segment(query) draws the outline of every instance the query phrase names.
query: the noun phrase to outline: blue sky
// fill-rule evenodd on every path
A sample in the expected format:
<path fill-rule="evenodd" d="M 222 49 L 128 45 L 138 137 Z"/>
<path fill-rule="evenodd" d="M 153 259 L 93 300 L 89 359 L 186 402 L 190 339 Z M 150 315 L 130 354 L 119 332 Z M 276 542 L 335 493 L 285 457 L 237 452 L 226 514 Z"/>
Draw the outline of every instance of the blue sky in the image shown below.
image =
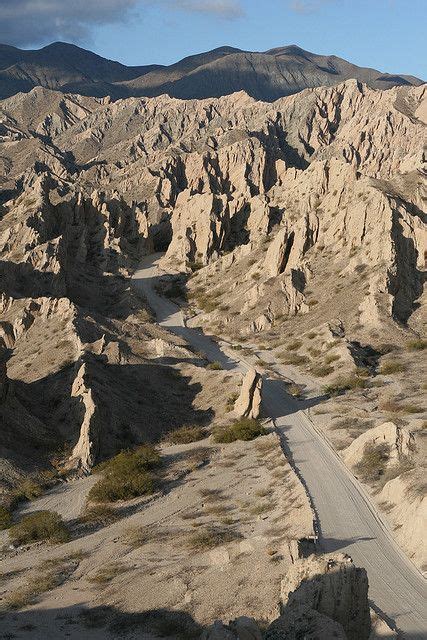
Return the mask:
<path fill-rule="evenodd" d="M 363 66 L 371 66 L 383 71 L 412 74 L 427 80 L 427 0 L 67 0 L 0 0 L 0 41 L 28 48 L 42 45 L 57 40 L 66 40 L 91 49 L 104 56 L 127 64 L 172 63 L 185 56 L 224 45 L 229 45 L 248 50 L 261 51 L 288 44 L 295 44 L 317 53 L 335 54 Z"/>

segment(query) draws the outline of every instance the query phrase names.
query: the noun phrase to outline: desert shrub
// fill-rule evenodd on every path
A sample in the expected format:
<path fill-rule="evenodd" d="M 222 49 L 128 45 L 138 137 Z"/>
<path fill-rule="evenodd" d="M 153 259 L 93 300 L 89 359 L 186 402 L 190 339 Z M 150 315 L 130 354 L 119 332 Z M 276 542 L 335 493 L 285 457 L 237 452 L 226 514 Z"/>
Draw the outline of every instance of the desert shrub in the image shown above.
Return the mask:
<path fill-rule="evenodd" d="M 214 433 L 214 441 L 218 443 L 230 443 L 237 440 L 250 441 L 261 435 L 266 435 L 267 431 L 263 426 L 260 420 L 248 418 L 241 418 L 230 425 L 217 428 Z"/>
<path fill-rule="evenodd" d="M 90 500 L 97 502 L 110 502 L 120 500 L 126 500 L 153 493 L 155 486 L 154 478 L 150 470 L 160 465 L 160 457 L 155 447 L 144 445 L 133 451 L 123 451 L 111 459 L 99 465 L 94 471 L 102 472 L 103 476 L 91 489 L 88 496 Z"/>
<path fill-rule="evenodd" d="M 231 411 L 234 407 L 235 403 L 239 396 L 239 393 L 237 392 L 233 392 L 227 399 L 226 406 L 226 410 L 229 411 Z"/>
<path fill-rule="evenodd" d="M 185 425 L 170 432 L 166 435 L 165 439 L 169 442 L 173 444 L 186 444 L 201 440 L 206 437 L 206 430 L 201 427 L 196 425 L 192 426 L 188 425 Z"/>
<path fill-rule="evenodd" d="M 389 445 L 385 443 L 381 443 L 377 444 L 373 443 L 369 443 L 365 445 L 362 458 L 354 467 L 356 472 L 364 482 L 377 481 L 384 473 L 387 462 L 389 458 Z"/>
<path fill-rule="evenodd" d="M 316 365 L 318 366 L 314 366 L 310 369 L 311 373 L 317 377 L 325 377 L 331 374 L 334 370 L 334 368 L 328 365 Z"/>
<path fill-rule="evenodd" d="M 203 311 L 207 313 L 214 311 L 216 307 L 216 303 L 211 299 L 207 296 L 200 296 L 196 298 L 196 300 L 197 306 Z"/>
<path fill-rule="evenodd" d="M 396 360 L 388 360 L 382 364 L 378 372 L 383 375 L 390 375 L 396 373 L 405 371 L 407 366 L 402 363 Z"/>
<path fill-rule="evenodd" d="M 303 390 L 301 386 L 293 383 L 287 386 L 287 392 L 294 397 L 298 398 L 302 396 L 303 392 Z"/>
<path fill-rule="evenodd" d="M 413 469 L 415 465 L 413 461 L 407 456 L 402 456 L 397 464 L 395 464 L 386 470 L 382 476 L 381 481 L 382 487 L 388 482 Z"/>
<path fill-rule="evenodd" d="M 44 511 L 38 511 L 22 518 L 23 519 L 9 529 L 9 535 L 12 543 L 16 545 L 27 544 L 38 541 L 48 541 L 54 543 L 66 542 L 69 538 L 69 533 L 60 515 L 56 512 Z"/>
<path fill-rule="evenodd" d="M 214 362 L 209 363 L 206 368 L 209 370 L 221 370 L 223 369 L 222 365 L 218 361 L 214 361 Z"/>
<path fill-rule="evenodd" d="M 352 375 L 347 377 L 340 377 L 335 380 L 328 385 L 323 388 L 323 394 L 331 396 L 336 396 L 340 395 L 346 391 L 354 389 L 360 389 L 365 388 L 367 383 L 365 379 L 356 375 Z"/>
<path fill-rule="evenodd" d="M 188 266 L 193 273 L 202 269 L 204 265 L 200 262 L 196 261 L 191 261 L 193 262 L 188 262 Z"/>
<path fill-rule="evenodd" d="M 188 545 L 192 548 L 198 550 L 207 550 L 241 538 L 239 533 L 228 528 L 227 529 L 211 526 L 206 526 L 191 535 L 188 541 Z"/>
<path fill-rule="evenodd" d="M 87 505 L 80 518 L 81 523 L 97 526 L 106 526 L 118 520 L 120 516 L 116 510 L 106 505 Z"/>
<path fill-rule="evenodd" d="M 340 359 L 340 356 L 337 354 L 328 354 L 325 358 L 324 362 L 328 365 L 329 364 Z"/>
<path fill-rule="evenodd" d="M 407 345 L 408 349 L 415 351 L 416 350 L 423 350 L 427 348 L 427 340 L 420 339 L 416 339 L 408 342 Z"/>
<path fill-rule="evenodd" d="M 27 500 L 33 500 L 39 497 L 43 494 L 43 488 L 39 482 L 32 478 L 28 477 L 20 481 L 17 486 L 13 489 L 12 494 L 12 500 L 14 504 Z"/>
<path fill-rule="evenodd" d="M 5 507 L 4 506 L 0 506 L 0 530 L 3 530 L 9 528 L 11 524 L 12 520 L 10 511 Z"/>

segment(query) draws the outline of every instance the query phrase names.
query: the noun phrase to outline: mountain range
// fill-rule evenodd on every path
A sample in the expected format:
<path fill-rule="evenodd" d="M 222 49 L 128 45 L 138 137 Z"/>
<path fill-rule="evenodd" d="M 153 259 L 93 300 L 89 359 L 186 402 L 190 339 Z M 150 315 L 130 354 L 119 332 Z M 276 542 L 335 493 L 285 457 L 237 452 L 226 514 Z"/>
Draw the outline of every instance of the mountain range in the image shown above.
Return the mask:
<path fill-rule="evenodd" d="M 23 50 L 7 45 L 0 45 L 0 99 L 7 98 L 19 92 L 28 92 L 37 86 L 95 97 L 109 96 L 113 99 L 143 96 L 151 97 L 165 94 L 182 99 L 200 99 L 225 95 L 243 90 L 256 99 L 266 101 L 272 101 L 308 88 L 320 86 L 332 86 L 349 79 L 354 78 L 375 89 L 386 89 L 399 85 L 420 85 L 424 81 L 413 76 L 383 73 L 375 69 L 360 67 L 338 57 L 313 54 L 294 45 L 271 49 L 265 52 L 250 52 L 226 46 L 187 57 L 169 66 L 159 65 L 128 66 L 104 58 L 92 52 L 71 44 L 56 42 L 37 50 Z"/>

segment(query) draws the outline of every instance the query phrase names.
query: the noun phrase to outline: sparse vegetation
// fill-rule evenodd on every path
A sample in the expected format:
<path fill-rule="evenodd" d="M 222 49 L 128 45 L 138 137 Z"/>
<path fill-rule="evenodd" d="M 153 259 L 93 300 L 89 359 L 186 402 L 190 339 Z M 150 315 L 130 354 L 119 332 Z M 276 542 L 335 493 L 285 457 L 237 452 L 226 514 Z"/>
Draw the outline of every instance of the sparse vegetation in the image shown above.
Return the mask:
<path fill-rule="evenodd" d="M 323 388 L 323 394 L 331 396 L 336 396 L 340 395 L 345 392 L 354 389 L 362 389 L 367 386 L 367 382 L 365 378 L 355 375 L 351 375 L 347 377 L 340 377 L 335 380 L 328 385 Z"/>
<path fill-rule="evenodd" d="M 173 444 L 186 444 L 198 441 L 204 439 L 206 436 L 206 430 L 201 427 L 196 425 L 192 426 L 189 425 L 185 425 L 181 427 L 169 432 L 166 437 L 167 441 Z"/>
<path fill-rule="evenodd" d="M 4 506 L 0 506 L 0 530 L 3 530 L 8 528 L 11 526 L 12 520 L 11 514 L 9 510 L 5 507 Z"/>
<path fill-rule="evenodd" d="M 100 587 L 104 587 L 108 584 L 116 577 L 127 571 L 128 569 L 123 563 L 119 562 L 112 562 L 102 567 L 95 575 L 88 577 L 88 581 Z"/>
<path fill-rule="evenodd" d="M 99 465 L 94 471 L 104 474 L 102 478 L 92 487 L 89 493 L 89 500 L 96 502 L 111 502 L 119 500 L 128 500 L 136 497 L 154 493 L 155 485 L 153 474 L 149 472 L 160 465 L 160 457 L 155 447 L 144 445 L 133 451 L 123 451 L 111 459 Z"/>
<path fill-rule="evenodd" d="M 369 482 L 378 481 L 384 473 L 389 456 L 389 445 L 385 443 L 369 443 L 365 445 L 362 458 L 359 463 L 355 466 L 355 470 L 358 476 L 365 482 Z"/>
<path fill-rule="evenodd" d="M 39 497 L 43 494 L 43 488 L 39 482 L 33 478 L 28 477 L 23 479 L 22 479 L 12 491 L 11 493 L 12 503 L 15 504 L 28 500 L 33 500 Z"/>
<path fill-rule="evenodd" d="M 241 534 L 231 529 L 211 526 L 206 526 L 201 529 L 193 533 L 188 540 L 188 544 L 191 548 L 202 551 L 211 549 L 224 544 L 241 538 Z"/>
<path fill-rule="evenodd" d="M 214 362 L 209 363 L 206 368 L 209 370 L 221 370 L 223 369 L 222 365 L 218 361 L 214 361 Z"/>
<path fill-rule="evenodd" d="M 241 418 L 230 425 L 217 428 L 214 433 L 214 441 L 218 443 L 230 443 L 237 440 L 250 441 L 261 435 L 266 435 L 267 431 L 263 426 L 260 420 L 247 418 Z"/>
<path fill-rule="evenodd" d="M 397 360 L 389 360 L 381 364 L 379 371 L 380 375 L 391 375 L 395 373 L 403 372 L 407 368 L 405 364 Z"/>
<path fill-rule="evenodd" d="M 310 368 L 310 370 L 313 375 L 317 377 L 325 377 L 329 375 L 334 371 L 333 367 L 332 367 L 328 365 L 316 365 Z"/>
<path fill-rule="evenodd" d="M 47 541 L 53 543 L 61 543 L 66 542 L 69 538 L 69 533 L 60 515 L 56 512 L 44 511 L 38 511 L 22 518 L 18 523 L 12 526 L 9 530 L 10 541 L 15 545 L 27 544 L 38 541 Z"/>
<path fill-rule="evenodd" d="M 287 392 L 291 395 L 296 398 L 300 398 L 303 394 L 303 390 L 301 386 L 294 383 L 287 385 Z"/>
<path fill-rule="evenodd" d="M 427 340 L 421 339 L 416 339 L 408 342 L 407 345 L 408 349 L 412 351 L 423 350 L 427 348 Z"/>
<path fill-rule="evenodd" d="M 113 508 L 107 505 L 100 505 L 87 505 L 84 511 L 80 517 L 80 521 L 85 524 L 96 526 L 106 526 L 120 519 L 119 513 Z"/>

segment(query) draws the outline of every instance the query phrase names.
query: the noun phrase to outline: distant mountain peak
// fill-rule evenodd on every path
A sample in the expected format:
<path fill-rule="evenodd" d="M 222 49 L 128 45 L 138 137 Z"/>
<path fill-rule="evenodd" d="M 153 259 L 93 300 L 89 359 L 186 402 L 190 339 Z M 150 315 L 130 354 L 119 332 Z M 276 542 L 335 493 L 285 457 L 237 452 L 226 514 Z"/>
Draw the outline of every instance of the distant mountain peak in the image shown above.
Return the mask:
<path fill-rule="evenodd" d="M 191 55 L 169 66 L 159 65 L 129 66 L 110 60 L 70 43 L 54 42 L 38 50 L 23 50 L 6 45 L 0 45 L 0 98 L 5 98 L 20 92 L 27 92 L 37 86 L 96 97 L 109 96 L 114 99 L 136 96 L 150 97 L 164 94 L 183 99 L 218 97 L 242 91 L 259 100 L 270 101 L 316 86 L 330 86 L 353 78 L 373 88 L 387 89 L 397 85 L 417 85 L 423 82 L 417 78 L 395 74 L 387 74 L 376 70 L 356 66 L 338 57 L 321 55 L 309 52 L 294 44 L 273 48 L 265 52 L 250 52 L 224 45 L 210 51 Z"/>

